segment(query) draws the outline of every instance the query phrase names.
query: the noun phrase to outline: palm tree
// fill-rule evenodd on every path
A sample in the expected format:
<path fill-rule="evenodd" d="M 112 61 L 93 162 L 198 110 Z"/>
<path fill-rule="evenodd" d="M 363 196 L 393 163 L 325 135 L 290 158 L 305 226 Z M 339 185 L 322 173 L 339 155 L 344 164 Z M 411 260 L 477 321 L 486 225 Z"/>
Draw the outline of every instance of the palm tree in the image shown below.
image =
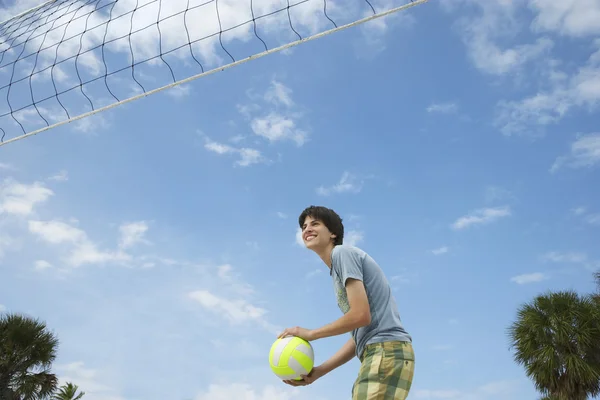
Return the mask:
<path fill-rule="evenodd" d="M 49 397 L 55 391 L 58 383 L 57 377 L 49 371 L 55 358 L 59 340 L 51 333 L 47 331 L 45 323 L 18 314 L 6 314 L 0 316 L 0 398 L 11 400 L 25 400 Z"/>
<path fill-rule="evenodd" d="M 516 348 L 515 361 L 524 366 L 528 377 L 533 380 L 537 390 L 548 399 L 559 400 L 583 400 L 600 393 L 600 308 L 590 295 L 580 296 L 571 290 L 537 296 L 533 301 L 522 306 L 518 311 L 517 321 L 512 324 L 509 330 L 511 346 Z"/>
<path fill-rule="evenodd" d="M 78 386 L 69 382 L 62 386 L 61 385 L 59 392 L 54 395 L 53 400 L 78 400 L 82 398 L 85 394 L 85 392 L 80 392 L 76 397 Z"/>

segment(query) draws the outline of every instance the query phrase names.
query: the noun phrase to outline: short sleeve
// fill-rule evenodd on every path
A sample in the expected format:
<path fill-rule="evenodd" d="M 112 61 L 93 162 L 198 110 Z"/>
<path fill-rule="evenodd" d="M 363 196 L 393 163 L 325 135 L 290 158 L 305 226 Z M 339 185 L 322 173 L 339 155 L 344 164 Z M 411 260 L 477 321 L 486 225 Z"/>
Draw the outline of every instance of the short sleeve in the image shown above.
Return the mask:
<path fill-rule="evenodd" d="M 363 271 L 362 264 L 363 258 L 361 252 L 354 248 L 343 246 L 339 246 L 335 248 L 332 259 L 332 267 L 335 273 L 339 276 L 340 280 L 345 287 L 347 278 L 351 278 L 363 281 Z"/>

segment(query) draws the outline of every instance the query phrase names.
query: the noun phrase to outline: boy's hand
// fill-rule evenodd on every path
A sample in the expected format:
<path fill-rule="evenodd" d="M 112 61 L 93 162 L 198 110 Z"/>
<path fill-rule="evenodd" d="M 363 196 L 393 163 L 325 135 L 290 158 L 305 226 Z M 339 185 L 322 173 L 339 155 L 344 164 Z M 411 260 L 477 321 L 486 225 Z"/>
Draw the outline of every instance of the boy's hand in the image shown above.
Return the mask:
<path fill-rule="evenodd" d="M 320 366 L 315 366 L 308 375 L 302 375 L 302 380 L 284 380 L 284 384 L 285 383 L 292 386 L 305 386 L 311 384 L 321 377 L 326 375 Z"/>
<path fill-rule="evenodd" d="M 288 328 L 284 329 L 284 331 L 279 334 L 278 338 L 283 338 L 287 336 L 294 336 L 299 337 L 309 342 L 315 339 L 315 335 L 314 335 L 313 331 L 305 328 L 297 327 L 293 327 L 295 328 Z"/>

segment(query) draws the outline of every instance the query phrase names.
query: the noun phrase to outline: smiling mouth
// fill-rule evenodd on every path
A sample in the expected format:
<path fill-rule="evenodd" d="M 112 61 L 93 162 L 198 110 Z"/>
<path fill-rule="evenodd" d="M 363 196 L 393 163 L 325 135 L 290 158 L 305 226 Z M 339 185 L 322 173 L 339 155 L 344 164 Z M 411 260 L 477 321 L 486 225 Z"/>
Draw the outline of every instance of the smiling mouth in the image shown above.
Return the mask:
<path fill-rule="evenodd" d="M 315 235 L 310 235 L 305 238 L 306 241 L 310 241 L 316 237 Z"/>

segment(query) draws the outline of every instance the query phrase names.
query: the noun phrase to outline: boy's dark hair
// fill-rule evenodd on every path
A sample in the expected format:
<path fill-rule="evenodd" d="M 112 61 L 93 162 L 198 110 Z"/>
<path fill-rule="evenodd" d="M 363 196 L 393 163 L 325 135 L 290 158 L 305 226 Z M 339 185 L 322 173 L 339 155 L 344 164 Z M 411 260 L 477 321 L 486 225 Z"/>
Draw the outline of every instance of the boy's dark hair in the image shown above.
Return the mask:
<path fill-rule="evenodd" d="M 334 239 L 334 245 L 339 245 L 343 244 L 344 232 L 344 228 L 341 217 L 333 210 L 322 206 L 315 206 L 311 205 L 302 211 L 298 220 L 301 230 L 307 216 L 310 216 L 312 219 L 321 221 L 332 233 L 336 235 Z"/>

